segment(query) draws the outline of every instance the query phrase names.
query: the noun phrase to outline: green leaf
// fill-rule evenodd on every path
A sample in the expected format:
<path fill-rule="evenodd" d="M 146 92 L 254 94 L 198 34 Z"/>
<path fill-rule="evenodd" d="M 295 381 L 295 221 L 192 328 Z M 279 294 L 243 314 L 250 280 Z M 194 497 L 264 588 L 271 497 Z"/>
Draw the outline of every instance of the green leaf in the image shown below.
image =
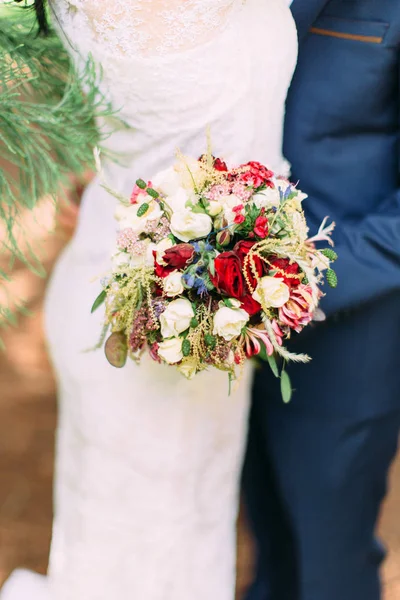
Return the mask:
<path fill-rule="evenodd" d="M 225 305 L 229 308 L 232 308 L 233 307 L 231 299 L 227 298 L 223 298 L 223 301 Z"/>
<path fill-rule="evenodd" d="M 211 275 L 213 278 L 215 275 L 215 263 L 214 259 L 210 259 L 208 264 L 208 268 Z"/>
<path fill-rule="evenodd" d="M 159 193 L 155 190 L 151 188 L 148 188 L 147 190 L 147 194 L 153 198 L 157 199 L 159 197 Z"/>
<path fill-rule="evenodd" d="M 94 302 L 92 307 L 91 310 L 91 314 L 93 314 L 104 302 L 106 298 L 106 290 L 102 290 L 100 294 L 99 294 Z"/>
<path fill-rule="evenodd" d="M 190 339 L 184 339 L 182 343 L 182 353 L 184 357 L 186 357 L 190 355 L 191 349 L 191 344 L 189 340 Z"/>
<path fill-rule="evenodd" d="M 288 371 L 283 370 L 281 374 L 281 390 L 282 398 L 284 403 L 289 403 L 291 400 L 293 391 L 290 378 L 287 372 Z"/>
<path fill-rule="evenodd" d="M 145 202 L 139 207 L 139 208 L 137 212 L 137 216 L 139 217 L 143 216 L 147 212 L 149 208 L 149 204 Z"/>
<path fill-rule="evenodd" d="M 209 334 L 206 334 L 204 338 L 205 344 L 212 350 L 215 348 L 216 344 L 216 339 L 213 335 Z"/>
<path fill-rule="evenodd" d="M 196 328 L 199 324 L 199 322 L 196 317 L 193 317 L 191 320 L 190 325 L 192 328 Z"/>
<path fill-rule="evenodd" d="M 267 360 L 272 371 L 275 376 L 275 377 L 279 378 L 279 372 L 278 365 L 276 359 L 275 354 L 271 355 L 271 356 L 267 354 Z"/>
<path fill-rule="evenodd" d="M 144 190 L 145 189 L 147 188 L 147 185 L 145 181 L 141 179 L 138 179 L 136 182 L 136 184 L 139 188 Z"/>
<path fill-rule="evenodd" d="M 332 262 L 336 261 L 338 259 L 338 255 L 337 254 L 334 250 L 330 248 L 326 248 L 321 250 L 321 254 L 322 254 Z"/>
<path fill-rule="evenodd" d="M 203 206 L 202 206 L 198 203 L 196 204 L 194 204 L 191 209 L 193 213 L 203 214 L 207 214 L 206 211 Z"/>
<path fill-rule="evenodd" d="M 258 357 L 262 360 L 269 363 L 269 365 L 275 377 L 279 378 L 279 372 L 278 365 L 277 363 L 275 354 L 269 355 L 268 354 L 264 343 L 260 340 L 261 349 L 258 355 L 256 356 Z"/>
<path fill-rule="evenodd" d="M 332 269 L 328 269 L 326 272 L 326 279 L 330 287 L 335 288 L 336 288 L 338 284 L 338 280 L 336 272 Z"/>

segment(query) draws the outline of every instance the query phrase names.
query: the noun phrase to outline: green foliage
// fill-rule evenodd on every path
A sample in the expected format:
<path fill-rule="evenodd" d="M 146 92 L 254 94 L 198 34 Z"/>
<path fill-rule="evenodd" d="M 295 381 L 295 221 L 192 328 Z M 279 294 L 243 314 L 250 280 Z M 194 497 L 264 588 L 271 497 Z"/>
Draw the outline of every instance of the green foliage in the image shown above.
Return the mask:
<path fill-rule="evenodd" d="M 186 338 L 186 339 L 183 340 L 182 345 L 182 353 L 184 357 L 186 357 L 190 355 L 191 349 L 191 345 L 190 340 Z"/>
<path fill-rule="evenodd" d="M 94 313 L 104 302 L 107 296 L 106 290 L 102 290 L 95 300 L 91 309 L 91 313 Z"/>
<path fill-rule="evenodd" d="M 290 378 L 287 372 L 288 371 L 283 370 L 281 374 L 281 392 L 284 403 L 289 403 L 292 397 L 293 392 L 291 383 Z"/>
<path fill-rule="evenodd" d="M 331 248 L 327 248 L 322 250 L 321 249 L 321 253 L 332 262 L 336 261 L 338 257 L 337 253 L 332 249 Z"/>
<path fill-rule="evenodd" d="M 155 190 L 151 188 L 148 188 L 147 190 L 147 194 L 153 198 L 157 199 L 159 197 L 159 193 Z"/>
<path fill-rule="evenodd" d="M 328 269 L 326 272 L 326 279 L 328 283 L 331 288 L 336 288 L 338 284 L 338 280 L 336 272 L 332 269 Z"/>
<path fill-rule="evenodd" d="M 140 217 L 144 215 L 149 209 L 149 204 L 145 202 L 142 204 L 141 204 L 137 211 L 137 216 Z"/>
<path fill-rule="evenodd" d="M 216 344 L 216 337 L 210 334 L 206 334 L 204 338 L 205 343 L 207 347 L 208 347 L 212 350 L 215 348 Z"/>
<path fill-rule="evenodd" d="M 93 149 L 100 144 L 104 136 L 99 131 L 94 118 L 111 116 L 112 111 L 98 91 L 99 75 L 91 58 L 78 74 L 60 39 L 53 31 L 48 37 L 37 36 L 33 10 L 23 10 L 16 2 L 0 5 L 0 222 L 5 232 L 0 243 L 2 251 L 7 250 L 12 257 L 21 260 L 37 273 L 43 276 L 44 270 L 27 243 L 27 250 L 22 251 L 15 234 L 24 210 L 34 208 L 42 197 L 49 196 L 55 198 L 71 173 L 78 175 L 94 167 Z M 0 318 L 7 318 L 7 312 L 4 307 L 0 307 Z M 6 273 L 0 269 L 0 281 L 8 279 Z"/>

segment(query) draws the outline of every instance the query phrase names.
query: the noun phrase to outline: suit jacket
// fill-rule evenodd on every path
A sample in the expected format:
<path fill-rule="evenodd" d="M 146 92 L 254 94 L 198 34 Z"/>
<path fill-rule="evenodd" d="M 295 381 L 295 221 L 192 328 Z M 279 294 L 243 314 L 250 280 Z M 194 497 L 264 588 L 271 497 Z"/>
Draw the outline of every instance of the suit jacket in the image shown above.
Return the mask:
<path fill-rule="evenodd" d="M 337 241 L 339 286 L 336 290 L 329 290 L 321 305 L 328 314 L 351 307 L 395 290 L 398 294 L 400 312 L 400 0 L 293 0 L 292 9 L 299 31 L 299 61 L 288 96 L 284 143 L 284 154 L 292 164 L 292 180 L 301 182 L 299 187 L 310 195 L 304 205 L 313 230 L 326 214 L 338 223 L 334 236 Z"/>

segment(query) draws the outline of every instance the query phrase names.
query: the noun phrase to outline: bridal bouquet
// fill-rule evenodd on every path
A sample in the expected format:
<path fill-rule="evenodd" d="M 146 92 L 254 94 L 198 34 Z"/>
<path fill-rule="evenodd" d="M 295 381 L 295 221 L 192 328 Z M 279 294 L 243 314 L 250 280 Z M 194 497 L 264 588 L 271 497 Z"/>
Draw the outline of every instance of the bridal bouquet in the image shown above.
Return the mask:
<path fill-rule="evenodd" d="M 318 303 L 322 294 L 320 286 L 325 278 L 332 287 L 336 286 L 336 276 L 330 265 L 337 257 L 330 237 L 334 224 L 327 226 L 325 219 L 316 237 L 310 238 L 301 202 L 307 196 L 286 179 L 275 176 L 273 172 L 258 162 L 252 162 L 232 168 L 210 154 L 197 160 L 180 155 L 172 167 L 156 175 L 151 181 L 137 180 L 129 199 L 114 193 L 119 202 L 115 217 L 119 225 L 112 272 L 102 283 L 104 288 L 93 305 L 93 311 L 105 301 L 105 331 L 112 331 L 105 344 L 106 359 L 116 367 L 123 367 L 128 355 L 138 362 L 145 351 L 154 361 L 173 365 L 189 379 L 210 366 L 227 372 L 232 380 L 238 367 L 255 355 L 268 361 L 276 376 L 281 376 L 283 397 L 290 398 L 290 382 L 284 369 L 279 373 L 277 356 L 283 357 L 282 365 L 290 360 L 307 362 L 310 357 L 289 352 L 284 345 L 294 331 L 298 333 L 318 315 Z M 317 250 L 316 241 L 326 241 L 328 248 Z"/>

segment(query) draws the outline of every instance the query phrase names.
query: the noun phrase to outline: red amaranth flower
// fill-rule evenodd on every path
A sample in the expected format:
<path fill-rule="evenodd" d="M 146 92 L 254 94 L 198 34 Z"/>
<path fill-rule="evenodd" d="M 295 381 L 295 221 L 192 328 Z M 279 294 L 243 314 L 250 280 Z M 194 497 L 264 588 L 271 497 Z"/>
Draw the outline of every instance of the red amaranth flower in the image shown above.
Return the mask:
<path fill-rule="evenodd" d="M 302 331 L 302 329 L 312 321 L 312 316 L 314 309 L 311 286 L 301 284 L 296 288 L 291 290 L 290 297 L 287 303 L 279 309 L 279 319 L 280 323 L 284 324 L 298 333 Z"/>

